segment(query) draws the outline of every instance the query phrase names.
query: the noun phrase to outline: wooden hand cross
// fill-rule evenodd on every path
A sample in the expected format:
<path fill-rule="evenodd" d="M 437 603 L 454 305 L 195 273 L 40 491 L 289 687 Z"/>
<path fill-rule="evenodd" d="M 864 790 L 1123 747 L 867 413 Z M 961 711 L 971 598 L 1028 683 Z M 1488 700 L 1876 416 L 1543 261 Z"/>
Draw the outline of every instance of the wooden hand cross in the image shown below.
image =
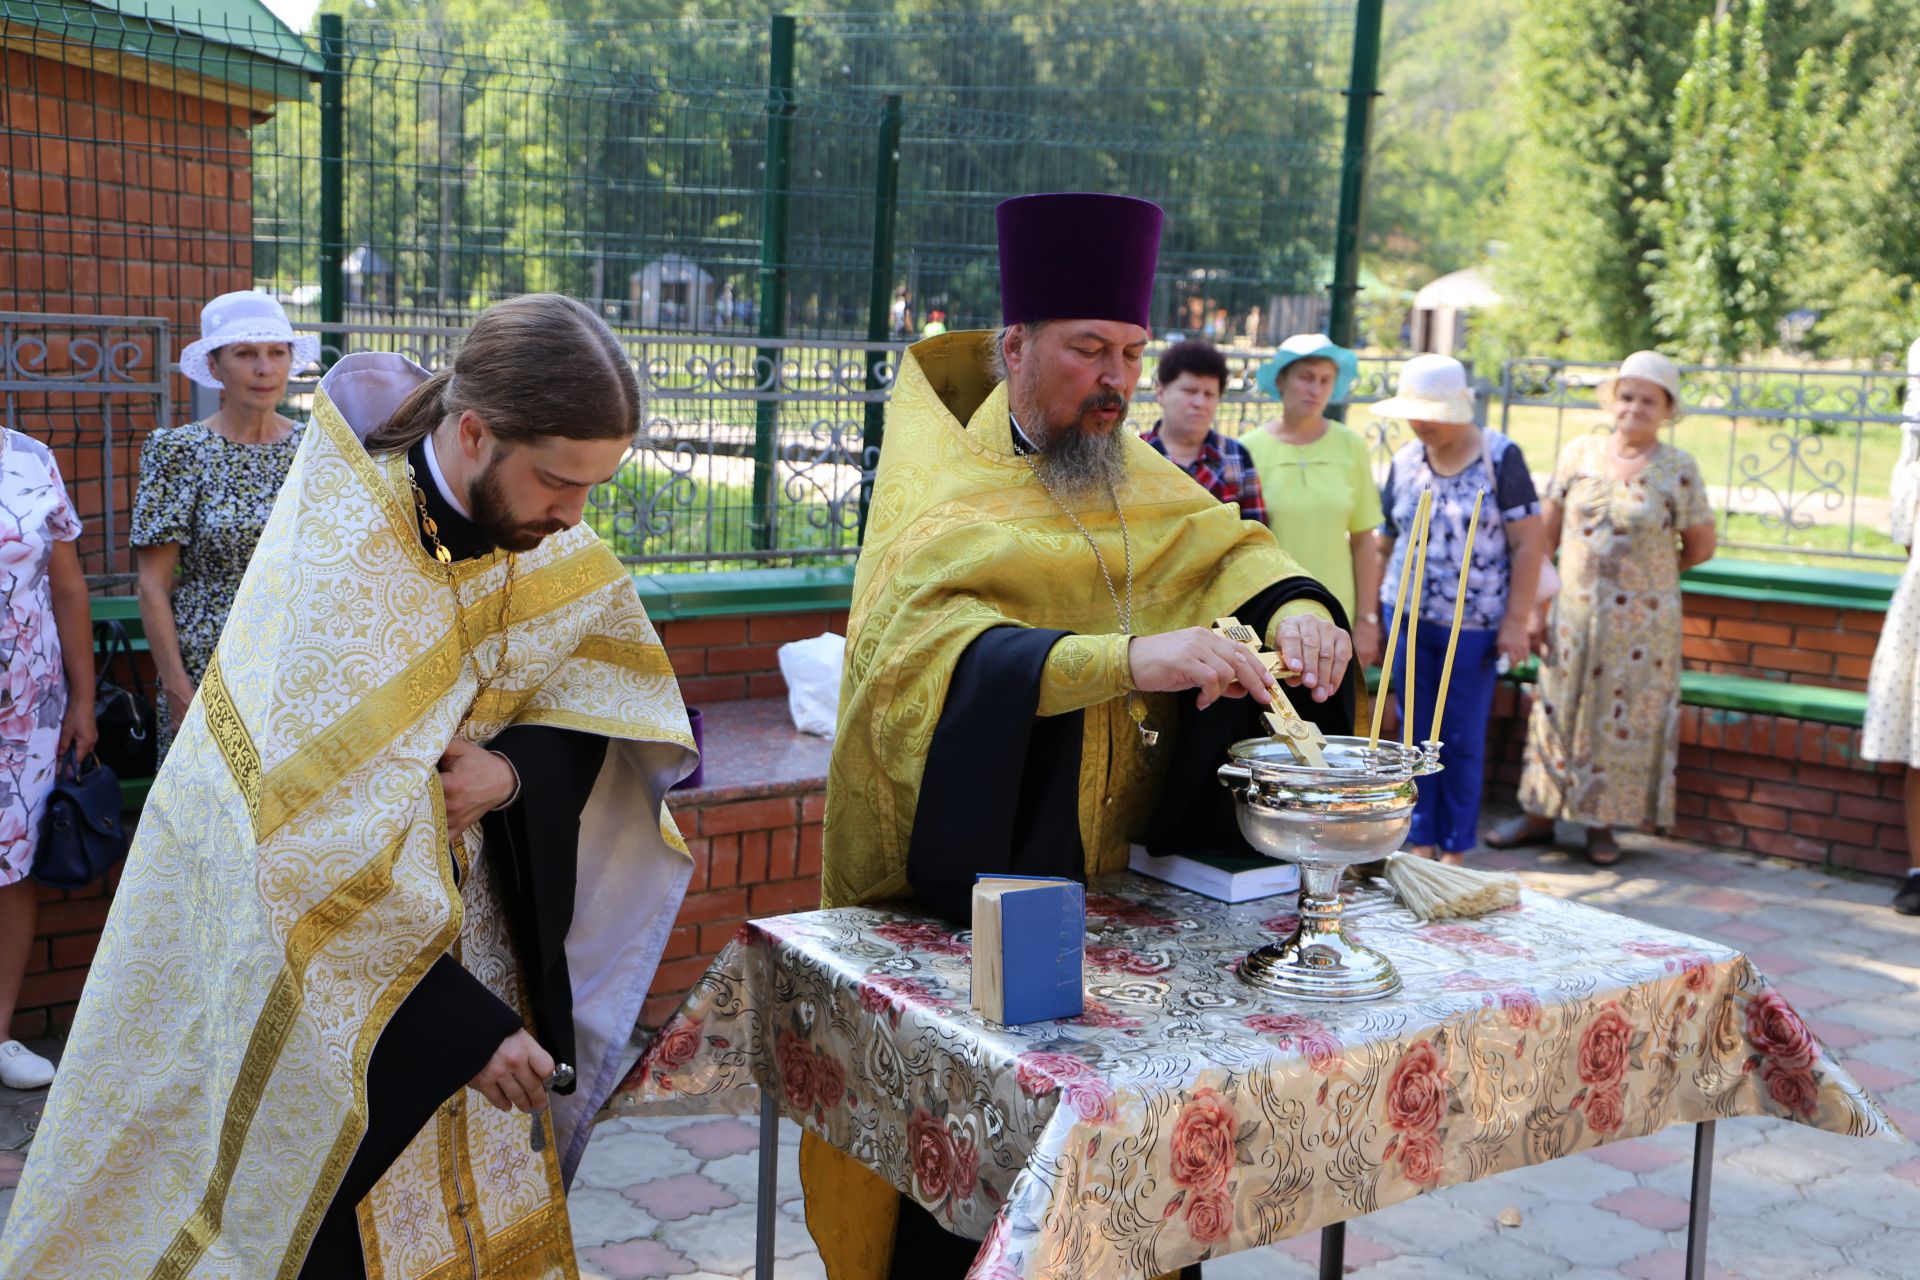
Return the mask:
<path fill-rule="evenodd" d="M 1213 630 L 1224 638 L 1246 646 L 1266 670 L 1273 703 L 1264 716 L 1273 739 L 1286 745 L 1300 764 L 1324 769 L 1324 736 L 1317 727 L 1300 718 L 1279 686 L 1280 680 L 1293 674 L 1284 669 L 1282 655 L 1263 648 L 1260 637 L 1254 630 L 1233 617 L 1216 619 Z"/>

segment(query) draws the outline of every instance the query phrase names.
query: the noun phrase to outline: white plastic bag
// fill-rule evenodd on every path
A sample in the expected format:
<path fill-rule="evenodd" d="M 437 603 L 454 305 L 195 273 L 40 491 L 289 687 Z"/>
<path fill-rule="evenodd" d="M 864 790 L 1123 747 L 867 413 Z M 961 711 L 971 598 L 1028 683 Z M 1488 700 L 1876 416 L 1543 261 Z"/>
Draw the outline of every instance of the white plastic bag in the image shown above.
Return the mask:
<path fill-rule="evenodd" d="M 790 714 L 796 728 L 802 732 L 832 738 L 836 729 L 838 697 L 846 642 L 844 635 L 827 633 L 819 636 L 782 645 L 778 651 L 779 668 L 788 687 Z"/>

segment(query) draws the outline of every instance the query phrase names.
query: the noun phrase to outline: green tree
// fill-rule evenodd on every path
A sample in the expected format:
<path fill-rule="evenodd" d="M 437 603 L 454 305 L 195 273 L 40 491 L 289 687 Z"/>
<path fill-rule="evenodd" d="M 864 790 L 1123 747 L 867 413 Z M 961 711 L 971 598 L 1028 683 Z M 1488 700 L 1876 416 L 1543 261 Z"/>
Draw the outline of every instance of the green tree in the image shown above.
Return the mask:
<path fill-rule="evenodd" d="M 1652 344 L 1652 308 L 1639 265 L 1661 244 L 1652 208 L 1669 154 L 1667 108 L 1686 66 L 1691 34 L 1714 0 L 1676 0 L 1651 5 L 1608 0 L 1559 0 L 1525 7 L 1516 29 L 1517 92 L 1514 109 L 1525 124 L 1509 170 L 1508 196 L 1502 220 L 1507 248 L 1495 261 L 1496 283 L 1506 301 L 1492 325 L 1494 343 L 1516 350 L 1607 358 Z"/>
<path fill-rule="evenodd" d="M 1810 142 L 1821 129 L 1814 100 L 1819 54 L 1804 52 L 1783 100 L 1776 101 L 1766 0 L 1752 0 L 1741 8 L 1700 20 L 1689 68 L 1676 86 L 1671 121 L 1671 156 L 1663 172 L 1663 200 L 1649 207 L 1661 242 L 1647 286 L 1657 333 L 1682 355 L 1703 362 L 1730 362 L 1774 345 L 1780 319 L 1793 301 L 1787 268 L 1795 249 L 1798 189 Z"/>
<path fill-rule="evenodd" d="M 1512 31 L 1522 0 L 1408 0 L 1387 6 L 1382 51 L 1382 91 L 1375 114 L 1375 146 L 1370 160 L 1366 251 L 1370 267 L 1413 288 L 1442 273 L 1474 265 L 1484 259 L 1520 123 L 1509 104 L 1514 79 Z"/>
<path fill-rule="evenodd" d="M 1801 222 L 1808 232 L 1796 265 L 1797 301 L 1820 314 L 1809 340 L 1819 355 L 1893 361 L 1920 330 L 1920 159 L 1920 119 L 1913 104 L 1920 101 L 1920 51 L 1911 46 L 1886 48 L 1855 60 L 1865 68 L 1850 78 L 1860 86 L 1843 123 L 1835 124 L 1829 112 L 1813 142 L 1801 187 Z"/>

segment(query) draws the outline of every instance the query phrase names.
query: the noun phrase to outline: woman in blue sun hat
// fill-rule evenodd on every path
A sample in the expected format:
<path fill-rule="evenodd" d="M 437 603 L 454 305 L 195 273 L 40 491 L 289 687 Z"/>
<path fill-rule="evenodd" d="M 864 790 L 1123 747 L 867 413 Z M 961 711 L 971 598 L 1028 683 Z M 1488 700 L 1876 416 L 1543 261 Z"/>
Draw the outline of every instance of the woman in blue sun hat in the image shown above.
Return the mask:
<path fill-rule="evenodd" d="M 1359 599 L 1357 584 L 1363 562 L 1372 555 L 1371 533 L 1382 521 L 1382 508 L 1361 435 L 1324 415 L 1328 405 L 1344 401 L 1357 375 L 1357 354 L 1317 333 L 1290 336 L 1256 374 L 1256 385 L 1280 402 L 1281 414 L 1241 438 L 1255 462 L 1267 507 L 1269 524 L 1281 546 L 1338 598 L 1350 617 L 1356 657 L 1365 665 L 1379 662 L 1383 631 L 1375 602 Z"/>

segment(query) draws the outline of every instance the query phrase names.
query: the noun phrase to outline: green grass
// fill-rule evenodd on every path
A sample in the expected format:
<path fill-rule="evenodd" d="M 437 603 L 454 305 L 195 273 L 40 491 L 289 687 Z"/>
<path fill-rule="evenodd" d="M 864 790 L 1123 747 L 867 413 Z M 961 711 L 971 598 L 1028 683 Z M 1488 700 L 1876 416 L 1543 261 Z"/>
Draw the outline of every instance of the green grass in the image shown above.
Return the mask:
<path fill-rule="evenodd" d="M 1899 572 L 1906 561 L 1906 552 L 1880 529 L 1858 528 L 1853 531 L 1852 557 L 1837 553 L 1846 552 L 1848 531 L 1845 525 L 1818 525 L 1787 530 L 1756 515 L 1737 514 L 1723 517 L 1721 529 L 1722 556 L 1830 568 L 1892 572 Z M 1893 557 L 1889 560 L 1861 560 L 1860 555 Z"/>
<path fill-rule="evenodd" d="M 1724 486 L 1739 482 L 1736 465 L 1763 472 L 1787 456 L 1773 441 L 1796 427 L 1802 453 L 1795 467 L 1794 488 L 1801 493 L 1815 487 L 1814 476 L 1824 479 L 1837 463 L 1840 489 L 1863 498 L 1885 499 L 1902 444 L 1900 428 L 1887 424 L 1868 424 L 1858 430 L 1847 424 L 1829 434 L 1810 429 L 1810 425 L 1748 420 L 1735 424 L 1725 419 L 1696 416 L 1683 419 L 1666 438 L 1695 457 L 1709 486 Z M 1606 422 L 1599 410 L 1520 405 L 1504 415 L 1498 399 L 1489 405 L 1489 422 L 1519 443 L 1534 473 L 1551 473 L 1562 448 L 1575 437 L 1602 429 Z M 1365 406 L 1355 406 L 1348 423 L 1360 431 L 1372 419 Z M 1777 490 L 1786 488 L 1786 467 L 1782 465 L 1768 473 L 1765 481 Z M 1396 425 L 1396 441 L 1409 438 L 1404 428 Z"/>
<path fill-rule="evenodd" d="M 700 572 L 788 565 L 818 565 L 848 562 L 848 554 L 807 554 L 809 550 L 851 545 L 853 533 L 814 526 L 810 516 L 826 514 L 824 507 L 780 501 L 776 514 L 778 556 L 766 557 L 731 555 L 753 548 L 752 496 L 750 487 L 692 477 L 664 489 L 669 477 L 665 472 L 629 462 L 613 480 L 621 510 L 588 508 L 587 523 L 623 560 L 676 555 L 696 555 L 708 558 L 688 561 L 647 562 L 651 572 Z M 620 527 L 626 509 L 650 501 L 655 504 L 653 529 Z"/>

